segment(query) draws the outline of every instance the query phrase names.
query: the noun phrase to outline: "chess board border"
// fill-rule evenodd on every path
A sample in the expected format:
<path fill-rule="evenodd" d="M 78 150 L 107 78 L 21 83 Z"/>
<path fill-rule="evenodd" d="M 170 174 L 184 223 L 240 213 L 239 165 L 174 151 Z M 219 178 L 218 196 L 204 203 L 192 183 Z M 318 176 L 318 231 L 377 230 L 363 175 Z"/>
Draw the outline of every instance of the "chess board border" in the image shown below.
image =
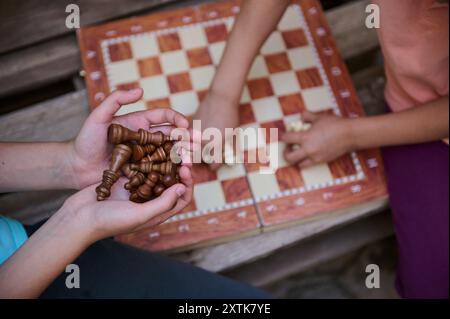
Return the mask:
<path fill-rule="evenodd" d="M 273 227 L 279 227 L 281 217 L 282 223 L 293 222 L 298 219 L 303 222 L 313 215 L 330 212 L 329 205 L 333 202 L 333 209 L 348 206 L 357 201 L 367 201 L 387 196 L 381 158 L 378 151 L 352 153 L 351 155 L 357 174 L 335 180 L 335 184 L 317 185 L 290 190 L 267 197 L 227 204 L 225 207 L 183 213 L 175 216 L 161 226 L 168 227 L 173 223 L 182 226 L 184 221 L 193 219 L 199 222 L 224 209 L 255 208 L 261 223 L 256 228 L 263 232 Z M 135 18 L 95 27 L 82 28 L 78 33 L 83 63 L 85 67 L 89 99 L 92 107 L 98 106 L 110 91 L 108 85 L 110 76 L 107 70 L 109 52 L 105 49 L 111 44 L 127 41 L 137 34 L 164 34 L 177 31 L 195 25 L 213 25 L 234 18 L 241 0 L 231 0 L 226 2 L 211 3 L 152 15 L 143 18 Z M 318 68 L 325 87 L 332 91 L 330 95 L 333 101 L 333 110 L 335 114 L 353 117 L 365 116 L 348 71 L 338 51 L 320 4 L 317 0 L 293 0 L 292 3 L 299 11 L 310 46 L 313 47 Z M 299 194 L 304 194 L 310 200 L 320 200 L 320 203 L 306 214 L 302 214 L 301 205 L 292 205 Z M 281 196 L 286 203 L 283 210 L 291 211 L 291 220 L 282 214 L 275 215 L 270 212 L 271 207 L 283 207 L 280 203 Z M 326 198 L 329 194 L 320 190 L 332 186 L 335 198 Z M 156 250 L 165 250 L 167 246 L 156 244 Z M 293 203 L 285 200 L 292 197 Z M 144 247 L 150 248 L 147 242 Z M 141 30 L 155 30 L 143 32 Z"/>

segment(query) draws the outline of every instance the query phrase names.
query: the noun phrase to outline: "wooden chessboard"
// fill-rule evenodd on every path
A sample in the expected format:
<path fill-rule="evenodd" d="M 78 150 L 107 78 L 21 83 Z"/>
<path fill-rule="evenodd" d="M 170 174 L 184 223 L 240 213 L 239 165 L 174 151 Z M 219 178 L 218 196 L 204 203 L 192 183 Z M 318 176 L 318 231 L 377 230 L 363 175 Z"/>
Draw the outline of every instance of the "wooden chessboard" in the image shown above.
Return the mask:
<path fill-rule="evenodd" d="M 267 137 L 265 145 L 245 143 L 245 157 L 263 147 L 280 150 L 269 154 L 278 158 L 277 170 L 267 174 L 260 174 L 263 164 L 240 164 L 222 168 L 215 173 L 200 165 L 194 167 L 194 201 L 185 211 L 157 227 L 118 237 L 123 242 L 149 250 L 177 250 L 220 242 L 298 223 L 365 202 L 385 199 L 387 195 L 381 158 L 378 150 L 370 150 L 347 155 L 333 162 L 302 170 L 287 165 L 282 156 L 285 144 Z M 142 100 L 132 105 L 122 107 L 117 114 L 161 107 L 172 108 L 188 116 L 194 114 L 210 85 L 224 50 L 228 35 L 240 10 L 241 0 L 228 0 L 135 18 L 92 27 L 82 28 L 78 34 L 91 106 L 95 107 L 113 90 L 142 87 L 145 92 Z M 313 112 L 331 112 L 339 116 L 354 117 L 365 116 L 345 65 L 338 51 L 319 2 L 315 0 L 294 0 L 275 30 L 262 48 L 250 72 L 240 105 L 241 122 L 242 128 L 278 128 L 281 134 L 290 123 L 300 120 L 300 112 L 306 109 Z"/>

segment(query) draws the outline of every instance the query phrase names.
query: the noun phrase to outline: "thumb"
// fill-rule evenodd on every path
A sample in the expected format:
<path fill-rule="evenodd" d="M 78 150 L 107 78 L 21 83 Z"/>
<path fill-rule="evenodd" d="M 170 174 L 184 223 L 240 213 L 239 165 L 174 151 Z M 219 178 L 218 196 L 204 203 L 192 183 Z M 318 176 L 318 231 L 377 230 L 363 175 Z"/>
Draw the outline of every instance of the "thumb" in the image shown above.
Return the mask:
<path fill-rule="evenodd" d="M 136 102 L 142 98 L 143 92 L 142 88 L 132 89 L 134 90 L 125 91 L 121 90 L 115 91 L 106 98 L 92 113 L 92 117 L 97 121 L 103 123 L 109 123 L 113 118 L 116 113 L 122 105 L 130 104 Z"/>
<path fill-rule="evenodd" d="M 310 123 L 314 123 L 318 118 L 319 116 L 316 114 L 312 113 L 308 111 L 306 111 L 302 113 L 302 119 L 306 122 Z"/>
<path fill-rule="evenodd" d="M 177 184 L 164 191 L 162 195 L 154 200 L 153 200 L 142 205 L 143 214 L 147 220 L 151 219 L 161 214 L 163 214 L 173 209 L 175 206 L 179 198 L 183 196 L 186 191 L 186 187 L 182 184 Z"/>

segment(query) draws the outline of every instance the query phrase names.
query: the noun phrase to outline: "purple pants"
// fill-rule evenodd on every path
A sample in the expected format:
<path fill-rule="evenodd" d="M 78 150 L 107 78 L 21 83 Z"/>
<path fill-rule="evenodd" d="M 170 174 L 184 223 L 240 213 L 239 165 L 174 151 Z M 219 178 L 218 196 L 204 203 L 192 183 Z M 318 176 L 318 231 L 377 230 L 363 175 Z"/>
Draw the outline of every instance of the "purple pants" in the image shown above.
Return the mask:
<path fill-rule="evenodd" d="M 449 147 L 443 142 L 428 143 L 416 145 L 391 147 L 383 149 L 383 154 L 386 170 L 395 230 L 399 249 L 399 262 L 397 276 L 397 290 L 402 298 L 449 298 Z"/>

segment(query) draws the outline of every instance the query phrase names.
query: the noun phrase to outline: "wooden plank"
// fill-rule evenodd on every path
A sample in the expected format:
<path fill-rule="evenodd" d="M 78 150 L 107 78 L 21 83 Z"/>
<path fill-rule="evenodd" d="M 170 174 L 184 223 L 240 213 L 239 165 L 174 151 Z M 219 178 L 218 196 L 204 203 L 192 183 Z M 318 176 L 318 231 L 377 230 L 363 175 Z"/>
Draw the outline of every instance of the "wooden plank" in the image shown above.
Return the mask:
<path fill-rule="evenodd" d="M 318 220 L 274 232 L 264 233 L 259 235 L 220 245 L 202 248 L 181 254 L 175 255 L 177 259 L 188 262 L 205 269 L 216 272 L 224 271 L 256 260 L 267 256 L 280 249 L 287 247 L 305 239 L 310 238 L 358 220 L 384 210 L 388 207 L 387 201 L 379 201 L 358 206 L 345 210 L 345 213 L 341 212 L 329 216 L 325 219 Z"/>
<path fill-rule="evenodd" d="M 322 234 L 298 243 L 290 247 L 284 248 L 269 256 L 261 259 L 256 263 L 247 264 L 232 270 L 224 273 L 227 276 L 240 281 L 246 282 L 255 286 L 262 287 L 270 284 L 292 275 L 311 269 L 316 266 L 357 250 L 369 244 L 391 236 L 393 232 L 391 216 L 388 212 L 384 212 L 357 221 Z"/>
<path fill-rule="evenodd" d="M 34 44 L 38 42 L 74 32 L 65 26 L 65 22 L 68 15 L 65 11 L 68 2 L 60 0 L 41 0 L 37 1 L 19 0 L 8 0 L 0 2 L 0 17 L 2 21 L 2 26 L 0 29 L 0 53 L 2 53 L 26 46 Z M 175 0 L 99 0 L 95 1 L 85 0 L 74 0 L 69 3 L 78 5 L 80 9 L 82 25 L 90 25 L 121 17 L 152 8 L 173 2 Z M 10 36 L 13 29 L 15 36 Z"/>
<path fill-rule="evenodd" d="M 17 111 L 0 117 L 0 140 L 5 141 L 25 141 L 29 142 L 34 141 L 62 141 L 70 139 L 76 136 L 83 123 L 89 114 L 86 91 L 82 90 L 59 97 L 23 110 Z"/>
<path fill-rule="evenodd" d="M 2 71 L 0 77 L 0 97 L 23 90 L 37 87 L 66 78 L 70 78 L 81 69 L 79 49 L 74 34 L 52 39 L 47 42 L 35 45 L 31 47 L 9 53 L 0 56 L 0 67 Z M 364 8 L 368 4 L 369 0 L 358 0 L 347 5 L 330 10 L 326 14 L 343 57 L 347 59 L 363 53 L 379 46 L 375 31 L 366 28 L 364 24 L 365 14 Z M 169 6 L 165 9 L 191 4 L 192 1 L 183 1 Z"/>

